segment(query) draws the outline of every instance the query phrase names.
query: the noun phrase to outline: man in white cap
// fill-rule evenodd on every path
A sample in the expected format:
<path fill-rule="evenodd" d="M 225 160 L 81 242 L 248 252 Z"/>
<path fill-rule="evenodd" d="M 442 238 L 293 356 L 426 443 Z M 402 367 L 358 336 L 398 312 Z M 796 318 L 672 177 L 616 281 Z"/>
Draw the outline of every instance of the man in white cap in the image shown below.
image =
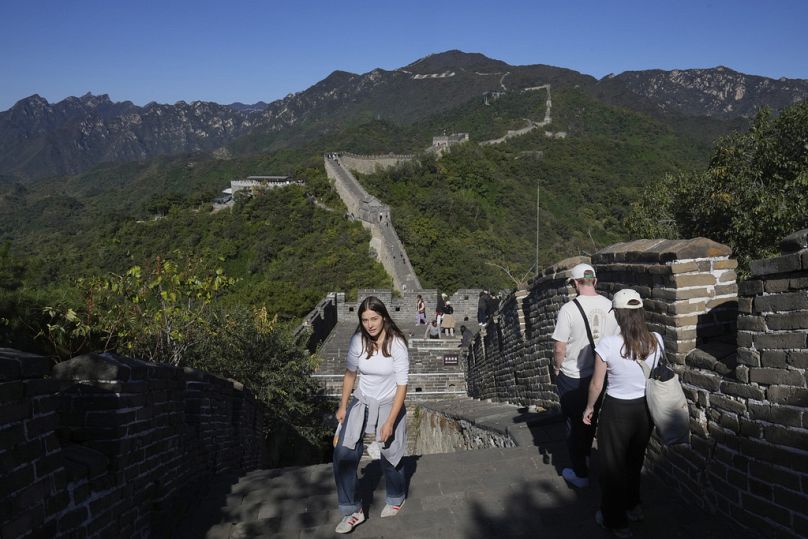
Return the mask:
<path fill-rule="evenodd" d="M 595 271 L 591 265 L 582 263 L 573 267 L 568 281 L 576 289 L 577 297 L 563 305 L 559 312 L 552 338 L 554 342 L 554 363 L 553 368 L 562 411 L 566 418 L 568 427 L 567 444 L 572 467 L 562 469 L 562 475 L 567 482 L 580 489 L 589 485 L 588 459 L 595 432 L 595 421 L 590 425 L 583 424 L 582 415 L 587 403 L 588 389 L 594 368 L 594 346 L 602 336 L 619 334 L 619 328 L 611 309 L 611 301 L 597 293 L 595 286 L 597 281 Z"/>

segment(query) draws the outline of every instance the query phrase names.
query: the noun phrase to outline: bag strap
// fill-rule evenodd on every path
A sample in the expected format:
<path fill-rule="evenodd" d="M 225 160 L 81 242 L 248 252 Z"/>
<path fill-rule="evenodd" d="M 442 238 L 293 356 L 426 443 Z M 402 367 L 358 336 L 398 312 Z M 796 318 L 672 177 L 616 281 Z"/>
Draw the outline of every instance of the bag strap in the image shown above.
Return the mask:
<path fill-rule="evenodd" d="M 654 363 L 653 367 L 649 367 L 645 361 L 636 359 L 635 360 L 641 367 L 645 375 L 646 379 L 650 378 L 651 373 L 653 368 L 656 368 L 658 363 L 664 363 L 664 351 L 663 344 L 664 343 L 660 342 L 661 338 L 657 339 L 656 334 L 652 334 L 657 342 L 657 346 Z"/>
<path fill-rule="evenodd" d="M 582 307 L 577 298 L 576 297 L 573 301 L 577 307 L 581 314 L 583 318 L 589 342 L 592 348 L 593 354 L 594 356 L 595 350 L 595 345 L 588 320 L 588 319 Z"/>

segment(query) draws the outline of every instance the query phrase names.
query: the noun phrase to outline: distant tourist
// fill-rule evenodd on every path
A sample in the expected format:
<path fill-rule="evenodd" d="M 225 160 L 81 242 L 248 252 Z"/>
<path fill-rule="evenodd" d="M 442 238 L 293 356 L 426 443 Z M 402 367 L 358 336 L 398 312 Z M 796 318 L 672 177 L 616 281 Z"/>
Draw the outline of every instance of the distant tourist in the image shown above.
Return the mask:
<path fill-rule="evenodd" d="M 431 323 L 427 327 L 425 331 L 424 338 L 435 339 L 439 339 L 440 337 L 441 329 L 438 325 L 437 320 L 433 319 Z"/>
<path fill-rule="evenodd" d="M 419 293 L 416 300 L 417 314 L 416 323 L 417 325 L 422 324 L 426 324 L 426 308 L 425 303 L 421 295 Z"/>
<path fill-rule="evenodd" d="M 479 296 L 477 311 L 477 319 L 480 326 L 485 326 L 488 320 L 488 298 L 487 291 L 480 291 Z"/>
<path fill-rule="evenodd" d="M 628 522 L 642 520 L 643 514 L 640 497 L 641 471 L 647 446 L 653 427 L 645 400 L 645 375 L 634 360 L 645 361 L 651 369 L 665 351 L 661 336 L 648 330 L 641 296 L 633 289 L 623 289 L 615 293 L 612 304 L 621 334 L 603 337 L 597 345 L 593 376 L 591 380 L 587 405 L 583 413 L 583 422 L 588 425 L 593 424 L 596 404 L 607 378 L 602 412 L 597 428 L 600 465 L 601 508 L 595 514 L 596 522 L 619 537 L 632 537 Z"/>
<path fill-rule="evenodd" d="M 461 325 L 460 330 L 461 340 L 460 347 L 464 348 L 468 347 L 472 340 L 474 335 L 465 325 Z"/>
<path fill-rule="evenodd" d="M 570 280 L 577 292 L 577 297 L 563 305 L 559 311 L 552 338 L 554 342 L 554 372 L 562 411 L 567 421 L 567 445 L 572 467 L 562 469 L 562 475 L 567 482 L 580 489 L 589 485 L 589 470 L 587 461 L 590 454 L 595 431 L 597 408 L 591 424 L 583 424 L 582 414 L 587 402 L 589 385 L 594 367 L 594 351 L 590 342 L 589 333 L 596 346 L 601 337 L 618 334 L 618 326 L 611 309 L 611 302 L 596 292 L 595 286 L 597 281 L 594 268 L 587 264 L 578 264 L 572 268 Z"/>
<path fill-rule="evenodd" d="M 486 291 L 486 304 L 487 318 L 491 319 L 497 311 L 499 307 L 500 301 L 499 297 L 495 294 L 491 294 Z"/>
<path fill-rule="evenodd" d="M 455 320 L 453 314 L 454 310 L 452 305 L 450 301 L 446 300 L 443 309 L 443 317 L 440 323 L 442 332 L 449 336 L 454 336 Z"/>
<path fill-rule="evenodd" d="M 338 506 L 342 519 L 335 529 L 336 533 L 348 533 L 365 520 L 362 503 L 357 494 L 357 468 L 364 449 L 363 436 L 364 432 L 375 432 L 375 438 L 380 444 L 381 462 L 386 488 L 385 506 L 381 512 L 381 518 L 396 516 L 405 502 L 406 481 L 402 461 L 406 447 L 406 409 L 404 405 L 408 385 L 409 358 L 406 338 L 391 318 L 384 303 L 376 297 L 370 296 L 363 300 L 358 309 L 359 326 L 350 340 L 339 408 L 335 414 L 339 424 L 334 442 L 333 469 L 338 495 Z M 351 394 L 358 372 L 360 375 L 357 389 Z"/>

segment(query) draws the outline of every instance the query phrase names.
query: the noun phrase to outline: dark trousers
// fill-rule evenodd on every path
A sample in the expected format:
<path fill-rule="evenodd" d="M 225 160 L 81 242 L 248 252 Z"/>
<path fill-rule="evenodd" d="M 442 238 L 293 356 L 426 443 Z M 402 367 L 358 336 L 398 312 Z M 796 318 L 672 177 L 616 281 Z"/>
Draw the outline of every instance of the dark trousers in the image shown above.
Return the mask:
<path fill-rule="evenodd" d="M 599 462 L 601 463 L 600 482 L 602 494 L 601 507 L 605 525 L 609 528 L 625 528 L 628 524 L 625 511 L 633 508 L 640 503 L 640 481 L 645 452 L 653 427 L 646 403 L 645 398 L 626 400 L 605 396 L 598 428 L 598 442 Z"/>
<path fill-rule="evenodd" d="M 567 420 L 567 447 L 573 470 L 578 477 L 589 477 L 589 470 L 586 460 L 590 454 L 596 428 L 600 399 L 596 405 L 592 425 L 585 425 L 582 420 L 588 397 L 588 390 L 591 376 L 578 379 L 569 377 L 560 372 L 556 379 L 556 383 L 561 405 L 561 410 Z"/>
<path fill-rule="evenodd" d="M 364 450 L 364 443 L 361 437 L 354 448 L 347 448 L 342 445 L 344 438 L 345 430 L 341 429 L 337 443 L 334 449 L 332 466 L 337 488 L 338 500 L 338 509 L 343 516 L 358 512 L 362 507 L 362 502 L 357 493 L 357 469 Z M 392 505 L 401 505 L 405 499 L 406 480 L 403 463 L 399 463 L 398 467 L 394 466 L 382 455 L 381 462 L 386 488 L 386 494 L 385 503 Z M 348 414 L 355 403 L 353 399 L 348 407 Z M 403 411 L 398 421 L 406 420 Z M 367 421 L 367 413 L 366 411 L 363 426 Z"/>

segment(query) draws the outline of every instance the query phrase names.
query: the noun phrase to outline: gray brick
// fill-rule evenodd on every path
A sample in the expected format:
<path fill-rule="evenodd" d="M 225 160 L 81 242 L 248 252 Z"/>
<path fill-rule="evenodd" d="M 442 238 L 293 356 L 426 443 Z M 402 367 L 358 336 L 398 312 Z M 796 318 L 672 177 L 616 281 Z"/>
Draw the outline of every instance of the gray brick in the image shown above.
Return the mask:
<path fill-rule="evenodd" d="M 754 303 L 752 298 L 746 298 L 740 297 L 742 298 L 738 298 L 738 313 L 751 314 L 754 312 L 753 307 Z"/>
<path fill-rule="evenodd" d="M 772 386 L 767 389 L 767 393 L 769 400 L 775 403 L 797 406 L 808 407 L 808 389 L 801 387 L 780 386 Z"/>
<path fill-rule="evenodd" d="M 756 349 L 797 349 L 806 347 L 806 333 L 794 332 L 789 333 L 769 333 L 754 335 L 752 340 Z"/>
<path fill-rule="evenodd" d="M 739 315 L 737 319 L 737 326 L 739 330 L 753 331 L 758 332 L 767 331 L 766 320 L 763 316 L 757 316 Z"/>
<path fill-rule="evenodd" d="M 788 366 L 787 362 L 788 352 L 781 350 L 765 350 L 760 355 L 760 366 L 770 368 L 775 368 L 784 369 Z"/>
<path fill-rule="evenodd" d="M 779 293 L 788 291 L 789 289 L 790 280 L 788 278 L 784 279 L 778 279 L 766 280 L 764 286 L 764 291 L 767 293 Z"/>
<path fill-rule="evenodd" d="M 756 479 L 779 485 L 785 488 L 796 490 L 800 488 L 799 477 L 794 474 L 792 470 L 780 466 L 758 461 L 752 460 L 749 465 L 749 474 Z"/>
<path fill-rule="evenodd" d="M 745 403 L 726 397 L 716 394 L 709 395 L 710 406 L 713 407 L 730 412 L 738 414 L 742 414 L 746 412 L 747 408 Z"/>
<path fill-rule="evenodd" d="M 761 366 L 761 356 L 760 352 L 746 348 L 738 348 L 736 355 L 736 359 L 739 364 L 743 365 L 747 365 L 753 367 L 757 367 Z"/>
<path fill-rule="evenodd" d="M 768 312 L 791 311 L 808 309 L 808 293 L 804 292 L 794 292 L 788 293 L 756 297 L 753 302 L 755 312 Z"/>
<path fill-rule="evenodd" d="M 783 445 L 801 449 L 808 447 L 808 430 L 800 429 L 791 429 L 777 425 L 764 426 L 764 436 L 767 441 L 779 445 Z"/>
<path fill-rule="evenodd" d="M 793 350 L 788 352 L 787 361 L 788 364 L 795 368 L 802 369 L 808 369 L 808 350 Z"/>
<path fill-rule="evenodd" d="M 709 373 L 701 373 L 690 371 L 685 371 L 682 375 L 682 381 L 689 384 L 712 391 L 718 391 L 719 387 L 720 387 L 721 377 L 715 374 Z"/>
<path fill-rule="evenodd" d="M 752 368 L 750 371 L 750 381 L 770 385 L 805 386 L 805 381 L 803 375 L 799 372 L 780 369 L 760 368 Z"/>
<path fill-rule="evenodd" d="M 805 513 L 805 510 L 808 505 L 808 495 L 792 490 L 786 489 L 778 485 L 774 487 L 774 502 L 798 513 Z"/>
<path fill-rule="evenodd" d="M 765 392 L 760 387 L 746 383 L 739 383 L 726 381 L 722 381 L 720 385 L 720 391 L 728 395 L 744 398 L 749 398 L 757 400 L 763 400 L 765 397 Z"/>
<path fill-rule="evenodd" d="M 773 274 L 797 271 L 802 268 L 801 256 L 800 253 L 794 253 L 761 260 L 755 260 L 750 263 L 750 271 L 753 276 L 769 275 Z"/>
<path fill-rule="evenodd" d="M 783 313 L 765 315 L 765 322 L 769 330 L 783 330 L 804 329 L 808 328 L 808 311 L 799 311 L 795 312 Z"/>
<path fill-rule="evenodd" d="M 739 295 L 746 296 L 750 296 L 759 295 L 763 293 L 764 289 L 764 285 L 762 280 L 750 279 L 745 281 L 738 284 L 739 290 Z"/>

